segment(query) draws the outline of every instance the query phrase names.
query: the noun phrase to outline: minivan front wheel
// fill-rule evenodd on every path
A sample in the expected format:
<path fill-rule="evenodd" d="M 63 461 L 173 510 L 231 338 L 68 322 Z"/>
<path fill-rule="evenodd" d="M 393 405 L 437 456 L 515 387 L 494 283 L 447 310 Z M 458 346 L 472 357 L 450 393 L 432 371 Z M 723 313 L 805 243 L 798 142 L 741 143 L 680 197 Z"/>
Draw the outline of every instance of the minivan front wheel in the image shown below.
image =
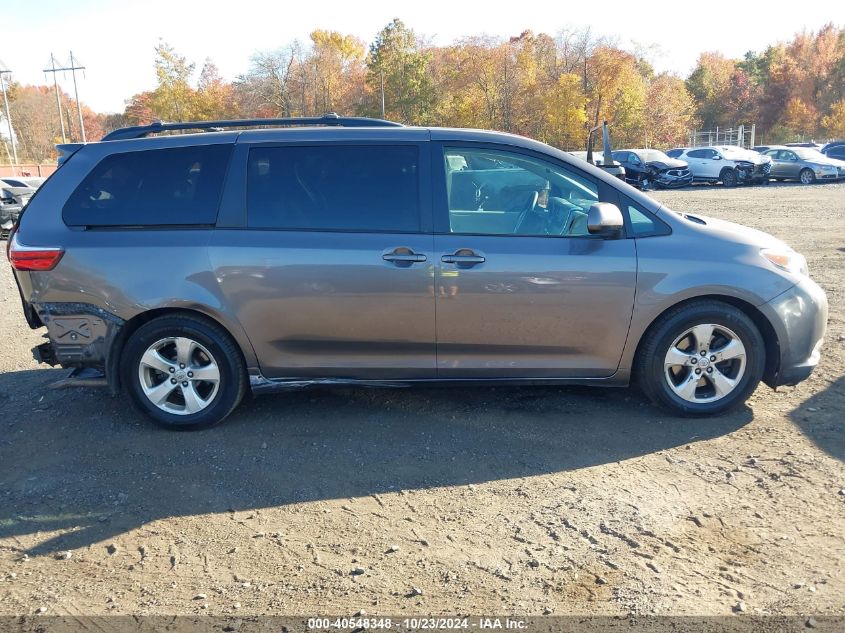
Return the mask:
<path fill-rule="evenodd" d="M 676 412 L 686 415 L 708 415 L 720 413 L 744 402 L 760 382 L 765 364 L 764 341 L 754 322 L 743 312 L 734 306 L 716 301 L 697 301 L 679 307 L 663 316 L 649 331 L 639 353 L 636 371 L 643 390 L 652 400 Z"/>
<path fill-rule="evenodd" d="M 140 327 L 128 340 L 122 356 L 122 382 L 129 392 L 136 406 L 159 424 L 168 428 L 182 430 L 194 430 L 211 426 L 223 420 L 239 403 L 246 389 L 245 371 L 239 350 L 226 332 L 216 324 L 201 318 L 181 314 L 156 318 Z"/>

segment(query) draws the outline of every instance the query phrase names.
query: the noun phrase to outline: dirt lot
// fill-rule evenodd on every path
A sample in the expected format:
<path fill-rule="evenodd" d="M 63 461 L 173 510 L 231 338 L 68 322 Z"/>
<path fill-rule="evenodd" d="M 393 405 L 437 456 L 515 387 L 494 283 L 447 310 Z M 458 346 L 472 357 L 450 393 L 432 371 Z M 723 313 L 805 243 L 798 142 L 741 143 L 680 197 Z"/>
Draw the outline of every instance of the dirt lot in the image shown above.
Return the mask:
<path fill-rule="evenodd" d="M 713 187 L 654 194 L 674 208 L 707 213 L 770 231 L 807 255 L 814 278 L 827 290 L 832 307 L 822 366 L 797 388 L 758 389 L 746 407 L 718 419 L 690 420 L 667 416 L 633 390 L 593 390 L 584 388 L 380 390 L 323 389 L 248 401 L 223 426 L 201 433 L 176 434 L 157 429 L 119 400 L 91 390 L 54 391 L 47 386 L 69 372 L 38 368 L 28 351 L 42 336 L 26 328 L 8 265 L 0 270 L 0 614 L 158 614 L 352 614 L 520 613 L 665 614 L 845 614 L 845 267 L 845 184 L 803 187 L 788 185 L 729 190 Z"/>

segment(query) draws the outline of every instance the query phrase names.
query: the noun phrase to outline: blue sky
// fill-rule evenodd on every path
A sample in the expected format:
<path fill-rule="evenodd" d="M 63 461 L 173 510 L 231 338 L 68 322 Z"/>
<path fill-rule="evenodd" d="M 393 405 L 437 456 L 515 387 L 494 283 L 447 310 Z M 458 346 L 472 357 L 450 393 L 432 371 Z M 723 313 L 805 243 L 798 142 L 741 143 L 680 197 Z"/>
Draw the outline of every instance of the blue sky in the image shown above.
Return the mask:
<path fill-rule="evenodd" d="M 594 33 L 614 37 L 622 47 L 637 43 L 658 46 L 652 60 L 657 69 L 687 74 L 701 51 L 717 50 L 736 58 L 748 50 L 760 50 L 770 43 L 787 40 L 803 28 L 816 29 L 828 22 L 845 26 L 845 1 L 799 3 L 771 0 L 749 4 L 670 0 L 642 2 L 609 0 L 540 2 L 487 2 L 427 0 L 423 3 L 379 0 L 361 3 L 330 0 L 306 2 L 268 2 L 257 0 L 241 3 L 205 1 L 46 0 L 36 3 L 5 1 L 0 16 L 3 26 L 0 59 L 21 83 L 42 84 L 51 51 L 64 63 L 70 50 L 87 68 L 84 78 L 78 77 L 81 100 L 100 112 L 123 111 L 124 101 L 133 94 L 154 87 L 153 50 L 161 37 L 199 66 L 209 56 L 228 80 L 247 70 L 252 52 L 277 48 L 297 38 L 306 41 L 310 31 L 319 28 L 354 34 L 369 43 L 383 26 L 396 17 L 440 46 L 462 36 L 481 34 L 512 36 L 527 28 L 553 34 L 565 27 L 590 27 Z M 67 92 L 73 91 L 70 74 L 58 78 Z M 729 14 L 733 5 L 738 9 L 736 15 Z M 698 8 L 703 16 L 693 17 Z"/>

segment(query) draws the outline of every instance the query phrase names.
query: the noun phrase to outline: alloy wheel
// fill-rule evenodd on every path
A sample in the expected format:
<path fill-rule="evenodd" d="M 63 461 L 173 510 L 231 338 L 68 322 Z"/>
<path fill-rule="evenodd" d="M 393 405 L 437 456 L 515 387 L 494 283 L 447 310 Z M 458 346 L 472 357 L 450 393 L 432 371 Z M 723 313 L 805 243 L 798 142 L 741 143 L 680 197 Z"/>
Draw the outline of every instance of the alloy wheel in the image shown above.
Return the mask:
<path fill-rule="evenodd" d="M 702 404 L 715 402 L 727 396 L 735 390 L 743 377 L 746 367 L 746 348 L 736 333 L 724 326 L 711 323 L 702 323 L 689 328 L 676 338 L 666 353 L 664 360 L 664 375 L 670 389 L 679 397 L 688 402 Z"/>
<path fill-rule="evenodd" d="M 168 337 L 160 340 L 149 346 L 140 359 L 138 370 L 138 376 L 143 393 L 152 404 L 168 413 L 180 415 L 196 414 L 209 406 L 217 395 L 220 384 L 220 368 L 209 350 L 195 340 L 185 337 Z"/>

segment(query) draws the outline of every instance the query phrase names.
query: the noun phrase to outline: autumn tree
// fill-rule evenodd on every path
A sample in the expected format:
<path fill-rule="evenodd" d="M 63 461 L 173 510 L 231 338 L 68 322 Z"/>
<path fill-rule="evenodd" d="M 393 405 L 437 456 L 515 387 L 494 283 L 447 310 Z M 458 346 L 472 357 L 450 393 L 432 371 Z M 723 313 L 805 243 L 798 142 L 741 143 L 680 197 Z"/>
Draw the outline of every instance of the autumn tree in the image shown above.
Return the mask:
<path fill-rule="evenodd" d="M 62 142 L 61 127 L 57 110 L 55 89 L 47 86 L 29 86 L 13 83 L 8 90 L 9 105 L 17 141 L 19 162 L 49 162 L 55 158 L 55 145 Z M 60 91 L 60 101 L 66 126 L 69 112 L 76 113 L 75 104 L 66 93 Z"/>
<path fill-rule="evenodd" d="M 173 47 L 164 42 L 160 42 L 155 48 L 156 55 L 155 64 L 157 87 L 151 94 L 150 101 L 150 107 L 160 119 L 172 121 L 188 121 L 196 118 L 197 105 L 196 100 L 196 92 L 191 85 L 191 81 L 195 68 L 195 64 L 187 61 L 185 57 L 178 54 Z"/>
<path fill-rule="evenodd" d="M 845 98 L 831 105 L 829 114 L 824 117 L 821 122 L 822 126 L 827 134 L 834 138 L 845 138 Z"/>
<path fill-rule="evenodd" d="M 211 60 L 207 58 L 201 70 L 197 84 L 197 89 L 193 99 L 195 104 L 194 109 L 196 115 L 199 119 L 214 120 L 237 118 L 239 109 L 236 102 L 233 88 L 231 84 L 224 81 L 220 75 L 217 67 Z"/>
<path fill-rule="evenodd" d="M 688 133 L 695 126 L 696 112 L 695 102 L 682 79 L 676 76 L 664 73 L 655 77 L 648 86 L 645 109 L 646 115 L 642 143 L 648 147 L 669 147 L 685 143 Z"/>
<path fill-rule="evenodd" d="M 314 70 L 314 111 L 320 113 L 338 111 L 349 113 L 354 109 L 361 107 L 363 100 L 363 93 L 361 89 L 366 68 L 364 63 L 366 52 L 365 44 L 355 37 L 334 31 L 316 30 L 309 35 L 313 45 L 310 57 L 310 64 Z"/>

